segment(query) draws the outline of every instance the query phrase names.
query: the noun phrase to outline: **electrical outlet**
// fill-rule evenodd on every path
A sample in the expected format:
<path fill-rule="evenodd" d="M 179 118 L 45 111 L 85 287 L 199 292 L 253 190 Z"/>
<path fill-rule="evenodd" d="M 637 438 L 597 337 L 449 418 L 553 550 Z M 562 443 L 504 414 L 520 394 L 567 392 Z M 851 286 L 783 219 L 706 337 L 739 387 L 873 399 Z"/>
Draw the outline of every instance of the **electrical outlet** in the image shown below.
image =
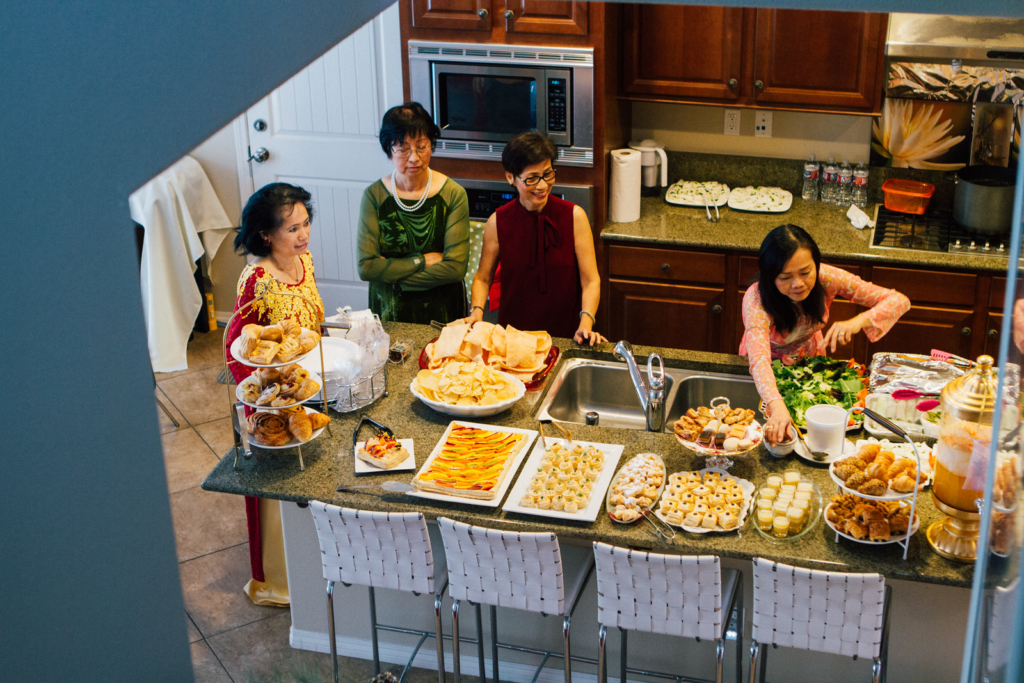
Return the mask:
<path fill-rule="evenodd" d="M 772 111 L 767 111 L 757 110 L 755 113 L 755 137 L 772 137 Z"/>
<path fill-rule="evenodd" d="M 740 135 L 740 110 L 725 109 L 724 126 L 724 135 Z"/>

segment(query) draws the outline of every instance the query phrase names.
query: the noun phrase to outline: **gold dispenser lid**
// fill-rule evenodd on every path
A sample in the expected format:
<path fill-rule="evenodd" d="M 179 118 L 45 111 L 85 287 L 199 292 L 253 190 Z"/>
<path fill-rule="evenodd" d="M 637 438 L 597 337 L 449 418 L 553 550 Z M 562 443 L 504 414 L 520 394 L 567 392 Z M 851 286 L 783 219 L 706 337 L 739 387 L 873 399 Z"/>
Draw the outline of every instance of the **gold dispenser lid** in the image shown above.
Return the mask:
<path fill-rule="evenodd" d="M 982 424 L 991 424 L 997 393 L 997 373 L 993 369 L 993 357 L 986 355 L 977 358 L 976 367 L 963 376 L 946 384 L 941 393 L 942 413 L 959 419 Z"/>

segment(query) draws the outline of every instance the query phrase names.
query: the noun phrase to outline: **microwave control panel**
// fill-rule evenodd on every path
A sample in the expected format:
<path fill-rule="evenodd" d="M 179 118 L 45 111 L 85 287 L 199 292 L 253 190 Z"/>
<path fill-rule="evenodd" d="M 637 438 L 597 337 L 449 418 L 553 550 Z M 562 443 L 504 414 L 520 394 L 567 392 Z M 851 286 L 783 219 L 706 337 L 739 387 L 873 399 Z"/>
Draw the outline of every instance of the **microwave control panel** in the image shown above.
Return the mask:
<path fill-rule="evenodd" d="M 567 132 L 567 81 L 563 78 L 549 78 L 547 86 L 548 96 L 548 129 L 552 132 Z"/>

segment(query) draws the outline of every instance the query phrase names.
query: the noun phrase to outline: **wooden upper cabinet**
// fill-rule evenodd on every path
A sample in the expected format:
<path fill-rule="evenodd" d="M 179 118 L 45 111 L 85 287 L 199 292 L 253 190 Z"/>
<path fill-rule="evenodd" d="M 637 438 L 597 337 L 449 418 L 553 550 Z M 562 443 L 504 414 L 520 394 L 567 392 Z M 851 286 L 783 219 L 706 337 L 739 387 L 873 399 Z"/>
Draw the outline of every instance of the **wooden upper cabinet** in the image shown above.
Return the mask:
<path fill-rule="evenodd" d="M 882 67 L 887 18 L 883 14 L 830 11 L 758 9 L 756 13 L 753 81 L 755 101 L 759 104 L 802 105 L 817 108 L 872 112 L 880 107 Z"/>
<path fill-rule="evenodd" d="M 418 28 L 453 29 L 491 32 L 492 28 L 491 0 L 411 0 L 412 12 L 412 26 Z"/>
<path fill-rule="evenodd" d="M 510 33 L 538 33 L 562 35 L 588 35 L 588 3 L 574 0 L 567 1 L 555 0 L 506 0 L 502 3 L 495 3 L 495 11 L 502 11 L 502 18 L 506 23 L 506 31 Z"/>
<path fill-rule="evenodd" d="M 736 100 L 739 96 L 739 80 L 742 76 L 742 49 L 743 9 L 716 7 L 644 4 L 628 6 L 625 10 L 623 84 L 624 92 L 632 94 L 661 95 L 692 99 Z"/>

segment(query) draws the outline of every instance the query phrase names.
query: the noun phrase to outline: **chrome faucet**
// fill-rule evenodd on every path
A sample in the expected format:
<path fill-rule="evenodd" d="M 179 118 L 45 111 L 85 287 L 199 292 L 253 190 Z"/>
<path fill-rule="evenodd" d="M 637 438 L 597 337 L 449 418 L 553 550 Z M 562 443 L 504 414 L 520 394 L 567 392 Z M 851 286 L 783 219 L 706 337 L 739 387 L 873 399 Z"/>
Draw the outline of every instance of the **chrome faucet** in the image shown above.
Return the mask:
<path fill-rule="evenodd" d="M 658 354 L 653 353 L 648 357 L 647 370 L 647 383 L 644 379 L 634 357 L 632 345 L 624 340 L 617 343 L 614 348 L 615 358 L 626 363 L 646 418 L 646 426 L 648 431 L 661 432 L 664 426 L 665 416 L 665 376 L 663 360 Z M 658 373 L 654 371 L 653 362 L 657 359 Z"/>

